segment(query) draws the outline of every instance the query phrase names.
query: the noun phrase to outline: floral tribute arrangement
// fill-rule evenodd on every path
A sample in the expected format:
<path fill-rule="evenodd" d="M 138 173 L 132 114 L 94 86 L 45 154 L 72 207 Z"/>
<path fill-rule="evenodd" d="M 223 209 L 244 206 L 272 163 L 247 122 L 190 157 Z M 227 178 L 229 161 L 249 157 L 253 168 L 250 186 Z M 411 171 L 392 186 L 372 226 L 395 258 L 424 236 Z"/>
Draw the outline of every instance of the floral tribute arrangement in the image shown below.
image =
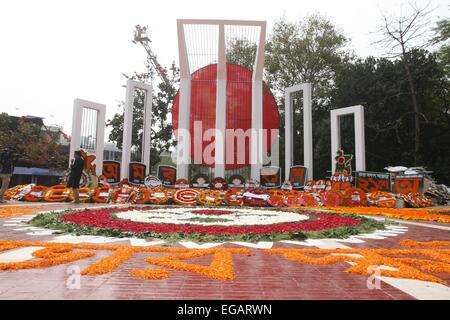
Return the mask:
<path fill-rule="evenodd" d="M 253 184 L 249 184 L 244 188 L 229 188 L 223 178 L 215 178 L 209 189 L 189 187 L 188 183 L 184 188 L 167 188 L 162 186 L 148 187 L 131 185 L 128 181 L 124 181 L 117 187 L 103 185 L 97 188 L 80 188 L 80 198 L 82 202 L 130 204 L 176 204 L 181 205 L 234 206 L 271 207 L 304 207 L 319 206 L 336 207 L 343 206 L 350 207 L 369 206 L 383 208 L 394 208 L 400 200 L 412 207 L 419 208 L 433 206 L 433 202 L 425 195 L 416 193 L 404 194 L 398 194 L 378 191 L 366 193 L 362 189 L 349 186 L 342 188 L 342 184 L 337 185 L 331 181 L 322 180 L 314 181 L 308 181 L 303 191 L 288 189 L 269 189 Z M 64 185 L 57 185 L 49 188 L 35 185 L 21 185 L 7 190 L 4 198 L 33 202 L 63 202 L 73 200 L 73 191 Z"/>
<path fill-rule="evenodd" d="M 203 241 L 271 241 L 313 238 L 346 237 L 353 234 L 372 232 L 376 230 L 384 229 L 384 224 L 375 220 L 357 216 L 290 209 L 272 209 L 237 207 L 218 209 L 206 207 L 143 206 L 137 207 L 129 207 L 99 208 L 59 211 L 42 213 L 32 219 L 29 223 L 34 226 L 56 230 L 69 233 L 121 237 L 157 238 L 174 242 L 184 240 Z"/>
<path fill-rule="evenodd" d="M 225 209 L 216 209 L 210 208 L 162 206 L 146 207 L 131 207 L 71 210 L 42 213 L 30 221 L 32 225 L 70 233 L 125 237 L 160 238 L 172 241 L 177 241 L 189 239 L 203 241 L 247 241 L 304 239 L 310 237 L 341 237 L 364 232 L 371 232 L 377 229 L 384 229 L 384 225 L 380 222 L 362 217 L 309 211 L 249 208 L 234 207 Z"/>
<path fill-rule="evenodd" d="M 348 262 L 352 264 L 345 272 L 363 275 L 370 275 L 371 266 L 377 266 L 381 276 L 410 279 L 434 282 L 448 285 L 448 281 L 437 276 L 450 273 L 450 258 L 449 253 L 450 241 L 417 242 L 410 240 L 405 240 L 398 242 L 401 246 L 410 248 L 390 249 L 283 249 L 271 249 L 265 250 L 265 254 L 280 255 L 289 260 L 304 264 L 329 265 L 341 262 Z M 380 266 L 386 266 L 391 268 L 384 268 Z"/>
<path fill-rule="evenodd" d="M 67 264 L 95 256 L 97 251 L 111 251 L 110 255 L 89 265 L 81 271 L 81 276 L 92 276 L 108 274 L 114 271 L 127 261 L 133 258 L 136 253 L 148 253 L 153 255 L 145 260 L 148 264 L 161 267 L 157 269 L 131 269 L 131 275 L 145 279 L 163 279 L 171 276 L 167 269 L 194 273 L 212 279 L 220 281 L 231 281 L 240 275 L 234 271 L 233 255 L 245 255 L 252 260 L 251 250 L 246 248 L 230 248 L 192 249 L 172 247 L 152 247 L 82 244 L 16 241 L 10 240 L 0 240 L 0 252 L 25 247 L 44 247 L 32 253 L 36 259 L 20 262 L 12 262 L 0 263 L 0 270 L 11 271 L 17 271 L 25 269 L 48 268 L 59 265 Z M 344 271 L 352 274 L 371 275 L 369 266 L 385 266 L 390 268 L 379 268 L 380 275 L 384 276 L 433 282 L 448 285 L 448 281 L 441 276 L 450 274 L 450 258 L 449 253 L 450 241 L 417 242 L 410 240 L 404 240 L 399 243 L 402 247 L 393 249 L 271 249 L 264 250 L 264 254 L 281 256 L 296 263 L 322 265 L 329 265 L 344 262 L 351 262 L 351 266 Z M 206 256 L 212 256 L 212 262 L 207 266 L 186 262 L 185 260 Z"/>

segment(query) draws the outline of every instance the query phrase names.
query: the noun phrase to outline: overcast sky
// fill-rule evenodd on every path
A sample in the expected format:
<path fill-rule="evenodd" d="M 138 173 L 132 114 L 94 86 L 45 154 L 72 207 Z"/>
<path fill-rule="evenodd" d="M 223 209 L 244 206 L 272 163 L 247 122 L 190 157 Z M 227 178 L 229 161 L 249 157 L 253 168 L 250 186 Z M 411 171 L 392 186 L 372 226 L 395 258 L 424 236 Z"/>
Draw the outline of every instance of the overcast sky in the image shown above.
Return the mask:
<path fill-rule="evenodd" d="M 269 34 L 275 20 L 283 15 L 290 20 L 296 20 L 315 12 L 322 13 L 343 29 L 351 41 L 351 48 L 362 57 L 377 53 L 370 44 L 374 39 L 370 33 L 380 24 L 380 10 L 392 13 L 399 12 L 402 3 L 406 6 L 406 0 L 316 0 L 312 1 L 292 0 L 215 0 L 156 0 L 99 1 L 95 0 L 38 0 L 2 0 L 0 4 L 0 111 L 15 115 L 32 115 L 44 117 L 46 123 L 63 125 L 64 131 L 70 134 L 73 99 L 80 98 L 106 104 L 108 119 L 118 110 L 117 101 L 124 99 L 125 93 L 123 72 L 143 71 L 146 54 L 142 47 L 131 42 L 135 24 L 149 25 L 153 42 L 152 47 L 162 64 L 168 66 L 173 60 L 178 61 L 176 26 L 176 18 L 267 20 Z M 431 7 L 436 8 L 430 17 L 433 22 L 449 16 L 448 0 L 431 0 Z M 428 0 L 416 0 L 418 6 L 426 4 Z"/>

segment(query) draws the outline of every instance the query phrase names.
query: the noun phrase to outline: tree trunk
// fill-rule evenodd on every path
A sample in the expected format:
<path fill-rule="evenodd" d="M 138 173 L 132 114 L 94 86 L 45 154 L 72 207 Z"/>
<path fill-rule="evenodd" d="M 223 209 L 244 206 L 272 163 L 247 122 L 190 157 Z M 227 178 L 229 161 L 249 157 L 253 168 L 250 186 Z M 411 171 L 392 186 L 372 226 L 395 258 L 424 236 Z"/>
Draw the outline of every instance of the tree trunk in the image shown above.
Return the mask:
<path fill-rule="evenodd" d="M 416 92 L 411 72 L 407 55 L 403 47 L 403 57 L 405 69 L 407 76 L 409 84 L 414 114 L 415 129 L 414 127 L 414 165 L 419 165 L 419 158 L 420 136 L 420 130 L 419 109 L 419 105 L 418 107 Z"/>

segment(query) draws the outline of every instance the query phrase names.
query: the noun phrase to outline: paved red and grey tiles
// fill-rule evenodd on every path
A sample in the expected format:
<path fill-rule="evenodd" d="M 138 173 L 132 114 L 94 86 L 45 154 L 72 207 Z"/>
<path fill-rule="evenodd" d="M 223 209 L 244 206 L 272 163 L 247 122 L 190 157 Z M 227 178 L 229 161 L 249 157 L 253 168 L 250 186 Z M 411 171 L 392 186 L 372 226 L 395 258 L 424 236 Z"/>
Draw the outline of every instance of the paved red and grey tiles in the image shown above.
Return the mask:
<path fill-rule="evenodd" d="M 16 271 L 0 271 L 0 299 L 244 299 L 284 299 L 288 300 L 307 299 L 337 299 L 350 300 L 373 299 L 415 299 L 416 297 L 407 293 L 412 291 L 393 286 L 381 280 L 379 289 L 368 289 L 368 276 L 345 273 L 350 264 L 343 262 L 330 265 L 314 265 L 302 264 L 288 260 L 281 256 L 264 254 L 262 250 L 250 248 L 252 255 L 234 255 L 233 260 L 236 279 L 232 281 L 217 281 L 198 274 L 175 270 L 170 270 L 170 277 L 162 280 L 139 279 L 131 275 L 132 269 L 156 268 L 144 261 L 150 255 L 146 253 L 136 253 L 133 258 L 120 265 L 116 270 L 104 275 L 74 277 L 73 271 L 82 269 L 111 254 L 106 251 L 96 251 L 96 256 L 64 265 L 54 266 L 50 268 L 20 270 Z M 341 242 L 347 247 L 356 248 L 399 248 L 398 242 L 403 239 L 410 239 L 419 241 L 450 240 L 449 231 L 422 226 L 408 225 L 403 232 L 377 239 L 364 238 L 360 243 Z M 54 241 L 63 235 L 33 233 L 33 230 L 18 230 L 21 226 L 4 226 L 11 222 L 10 218 L 0 218 L 0 239 L 40 242 Z M 450 288 L 442 286 L 431 298 L 450 299 Z M 299 244 L 277 242 L 272 244 L 272 248 L 306 248 Z M 188 260 L 188 262 L 208 266 L 212 257 L 202 257 Z M 69 204 L 53 204 L 48 210 L 55 210 L 67 208 Z M 129 239 L 106 243 L 116 245 L 130 245 Z M 235 244 L 225 243 L 219 247 L 240 247 Z M 183 247 L 178 242 L 170 246 Z M 446 281 L 450 280 L 448 276 L 442 276 Z"/>

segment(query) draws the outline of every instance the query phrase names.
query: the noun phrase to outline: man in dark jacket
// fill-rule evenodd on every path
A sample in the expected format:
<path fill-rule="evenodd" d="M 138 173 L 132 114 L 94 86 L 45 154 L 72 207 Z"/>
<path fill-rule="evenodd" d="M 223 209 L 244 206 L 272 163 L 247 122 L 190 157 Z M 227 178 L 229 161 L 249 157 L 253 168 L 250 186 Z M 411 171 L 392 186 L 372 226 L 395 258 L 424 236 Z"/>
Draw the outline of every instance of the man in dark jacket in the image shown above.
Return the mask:
<path fill-rule="evenodd" d="M 14 168 L 13 161 L 13 157 L 11 151 L 7 148 L 6 148 L 1 152 L 0 157 L 0 178 L 2 182 L 0 190 L 0 203 L 4 203 L 5 202 L 3 198 L 5 191 L 8 189 L 11 177 L 13 173 Z"/>
<path fill-rule="evenodd" d="M 79 185 L 85 164 L 80 151 L 75 151 L 74 155 L 74 159 L 73 159 L 70 167 L 71 169 L 70 175 L 67 183 L 67 187 L 72 188 L 73 188 L 74 192 L 74 203 L 78 204 L 79 202 Z"/>

